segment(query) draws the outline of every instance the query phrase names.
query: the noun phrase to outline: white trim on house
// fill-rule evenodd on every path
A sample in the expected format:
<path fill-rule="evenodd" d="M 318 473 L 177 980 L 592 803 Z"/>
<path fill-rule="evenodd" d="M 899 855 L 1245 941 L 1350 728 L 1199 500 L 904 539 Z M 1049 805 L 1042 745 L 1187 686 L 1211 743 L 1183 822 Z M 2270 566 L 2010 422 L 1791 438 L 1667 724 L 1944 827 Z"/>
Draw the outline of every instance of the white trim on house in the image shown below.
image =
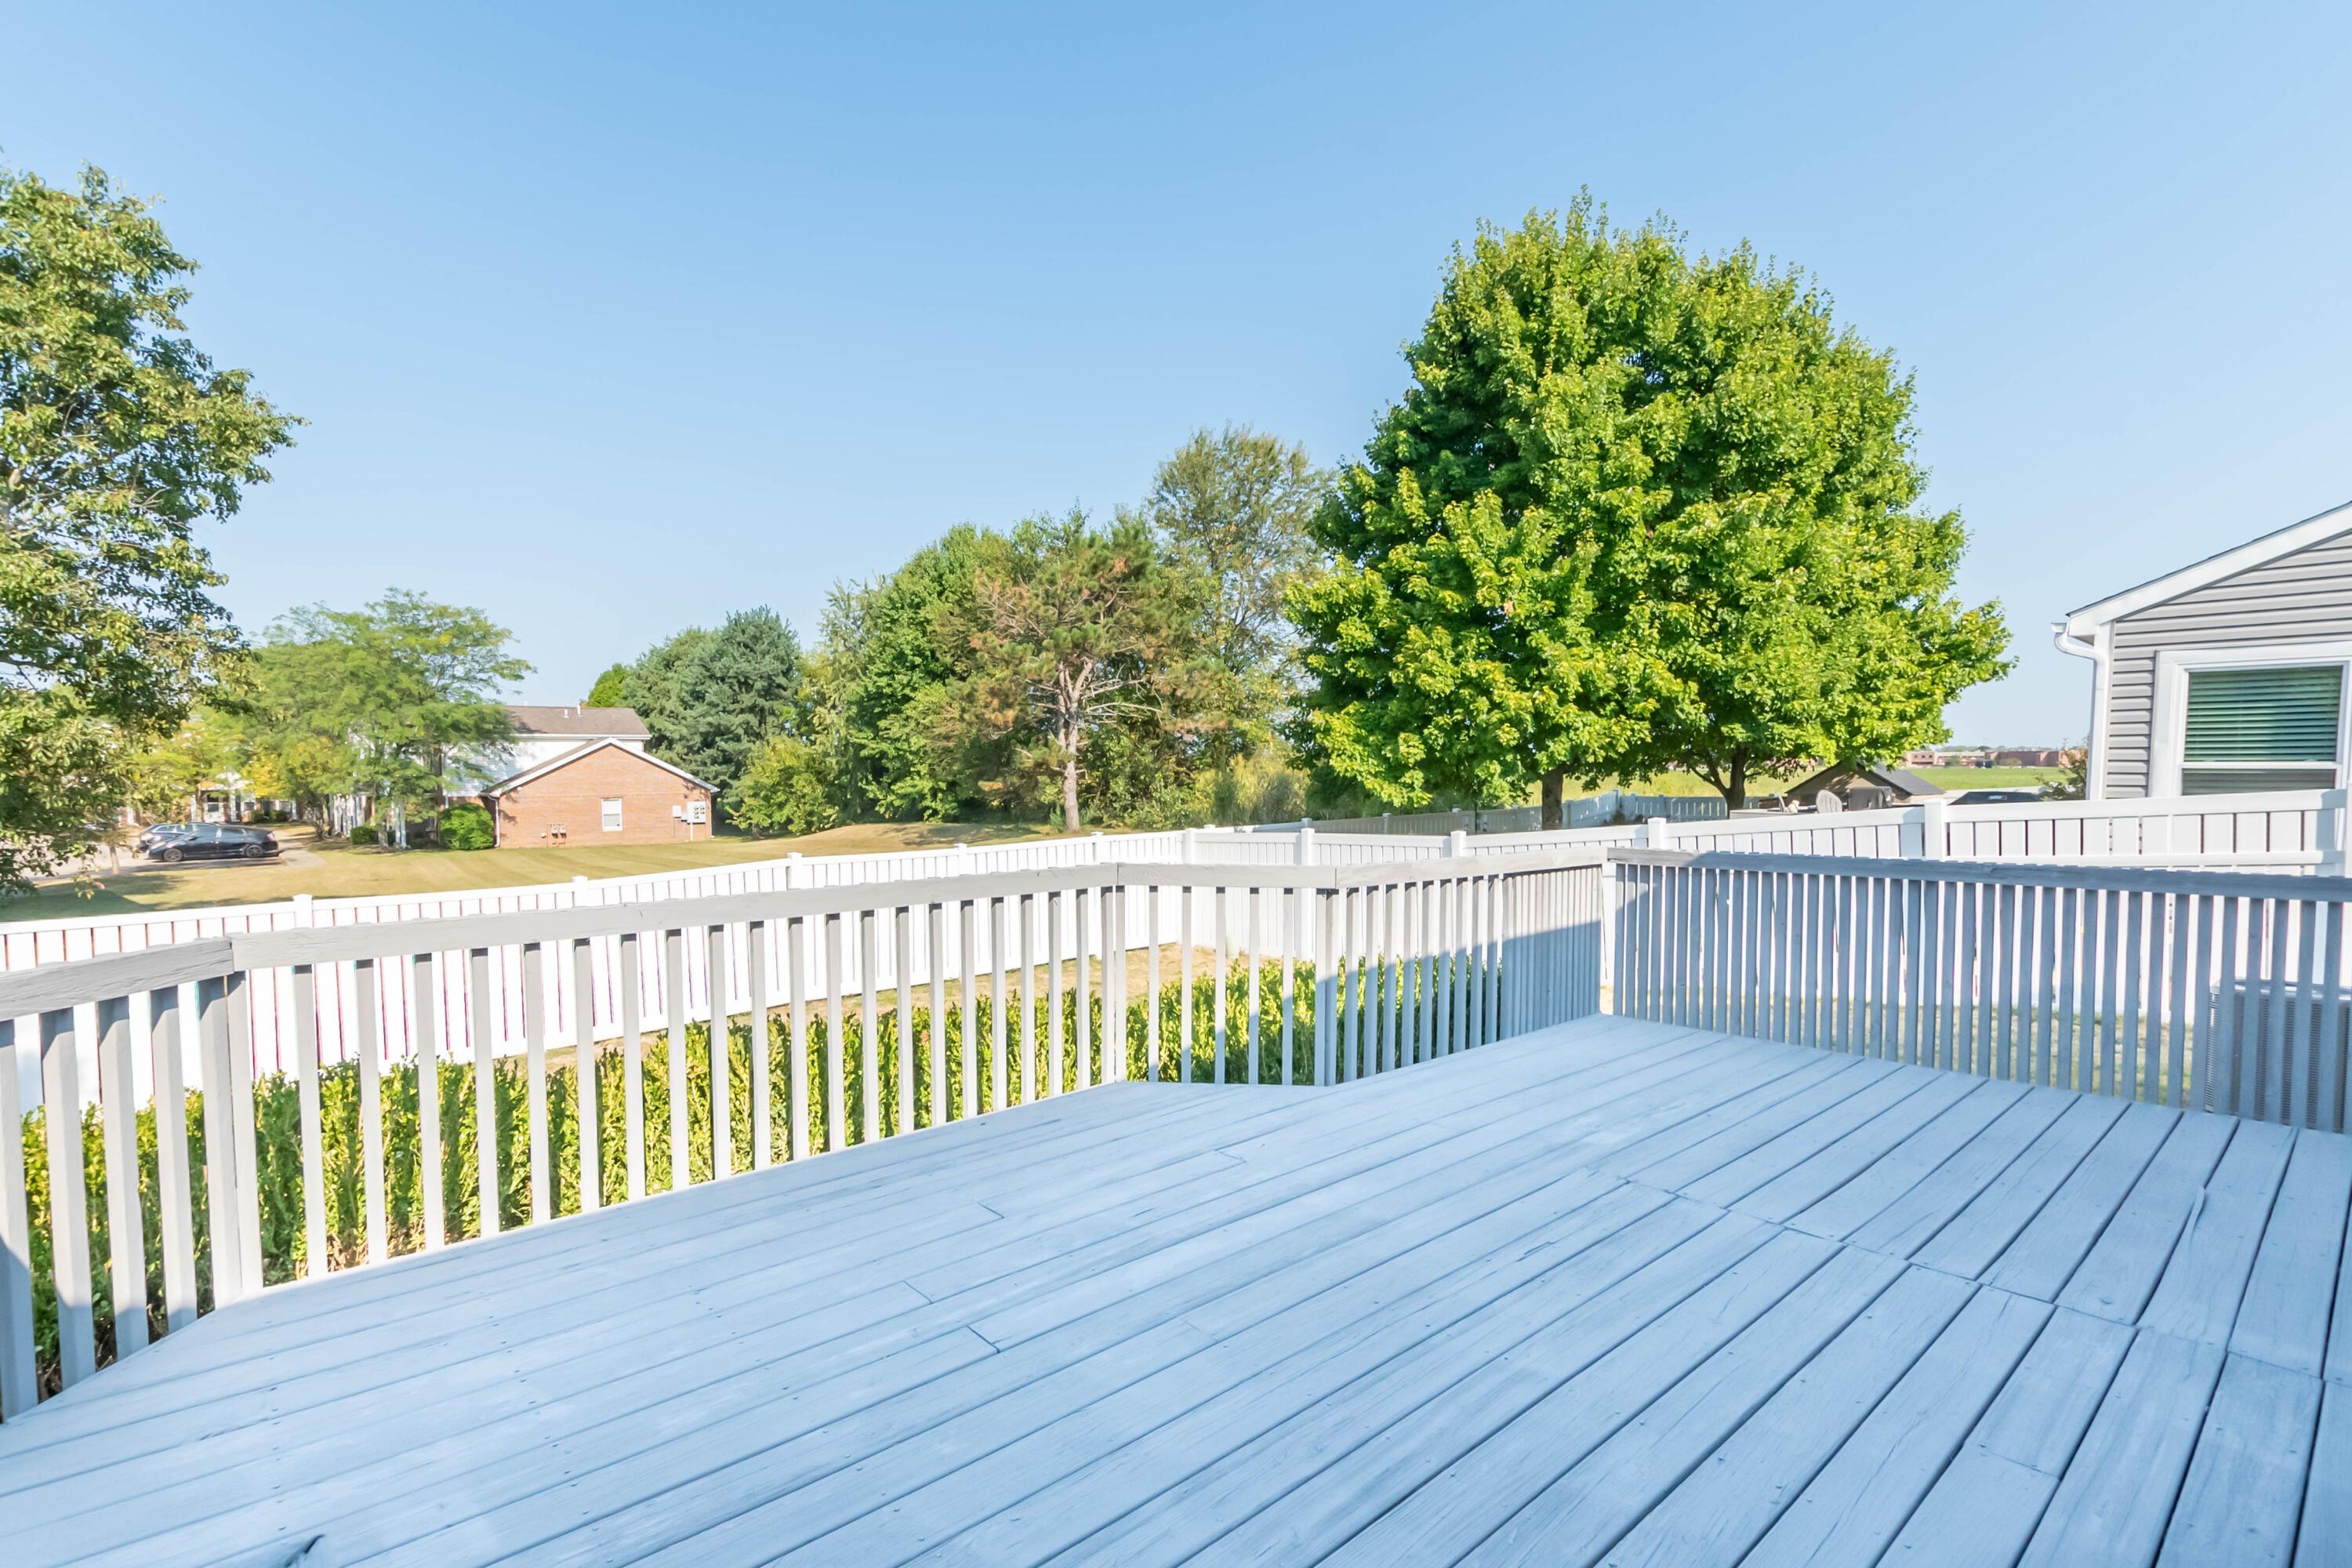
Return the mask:
<path fill-rule="evenodd" d="M 2264 563 L 2352 529 L 2352 502 L 2347 502 L 2072 612 L 2061 626 L 2065 636 L 2085 640 L 2109 622 Z"/>
<path fill-rule="evenodd" d="M 2149 742 L 2148 795 L 2180 796 L 2189 675 L 2198 670 L 2223 668 L 2310 668 L 2333 664 L 2344 668 L 2344 697 L 2339 702 L 2335 776 L 2305 787 L 2334 788 L 2342 785 L 2347 761 L 2352 759 L 2352 639 L 2158 650 L 2157 657 Z"/>
<path fill-rule="evenodd" d="M 645 751 L 625 745 L 620 738 L 605 737 L 586 743 L 486 787 L 480 793 L 486 797 L 499 795 L 545 775 L 605 747 L 614 747 L 716 795 L 717 787 Z"/>

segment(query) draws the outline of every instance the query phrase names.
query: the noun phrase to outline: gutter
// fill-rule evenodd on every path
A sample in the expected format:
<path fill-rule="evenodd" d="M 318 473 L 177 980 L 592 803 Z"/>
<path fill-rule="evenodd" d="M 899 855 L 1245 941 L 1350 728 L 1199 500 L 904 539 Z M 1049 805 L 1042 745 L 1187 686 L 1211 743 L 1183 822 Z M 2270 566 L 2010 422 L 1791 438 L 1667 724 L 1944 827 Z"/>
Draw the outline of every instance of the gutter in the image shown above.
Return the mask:
<path fill-rule="evenodd" d="M 2105 798 L 2105 736 L 2111 652 L 2106 625 L 2098 626 L 2094 636 L 2085 639 L 2071 631 L 2071 621 L 2052 622 L 2053 645 L 2062 653 L 2088 659 L 2095 665 L 2090 724 L 2086 743 L 2088 749 L 2085 795 L 2090 801 Z"/>

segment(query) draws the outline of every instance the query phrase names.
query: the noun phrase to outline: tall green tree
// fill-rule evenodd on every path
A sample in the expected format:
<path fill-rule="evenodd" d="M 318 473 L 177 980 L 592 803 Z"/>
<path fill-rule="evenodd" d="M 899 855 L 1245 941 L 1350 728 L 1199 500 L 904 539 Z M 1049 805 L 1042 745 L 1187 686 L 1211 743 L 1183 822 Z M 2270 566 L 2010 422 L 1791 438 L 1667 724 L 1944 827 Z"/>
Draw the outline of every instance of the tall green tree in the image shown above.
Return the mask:
<path fill-rule="evenodd" d="M 808 727 L 810 699 L 801 647 L 792 629 L 772 610 L 764 607 L 733 613 L 698 649 L 677 683 L 675 751 L 667 759 L 720 789 L 722 805 L 731 813 L 740 804 L 733 787 L 754 752 L 768 739 L 804 734 Z"/>
<path fill-rule="evenodd" d="M 1107 734 L 1144 731 L 1186 739 L 1213 726 L 1222 672 L 1204 643 L 1209 586 L 1203 575 L 1168 557 L 1141 520 L 1130 517 L 1097 528 L 1075 507 L 1066 517 L 1025 520 L 1007 535 L 982 534 L 970 604 L 942 607 L 940 636 L 972 668 L 940 708 L 940 739 L 971 782 L 990 799 L 1011 803 L 1048 778 L 1057 786 L 1065 828 L 1080 830 L 1082 783 Z"/>
<path fill-rule="evenodd" d="M 53 187 L 31 174 L 0 168 L 0 890 L 15 889 L 89 845 L 95 825 L 124 801 L 136 752 L 177 730 L 239 645 L 229 617 L 206 592 L 222 580 L 194 532 L 199 520 L 233 515 L 246 489 L 269 479 L 262 459 L 288 444 L 296 421 L 254 394 L 248 372 L 216 368 L 186 334 L 182 315 L 194 263 L 173 248 L 144 202 L 118 194 L 101 171 L 85 170 L 77 189 Z"/>
<path fill-rule="evenodd" d="M 688 627 L 655 645 L 631 665 L 625 683 L 626 704 L 634 709 L 648 728 L 650 751 L 667 760 L 677 763 L 685 742 L 688 695 L 688 678 L 692 665 L 713 635 L 708 628 Z"/>
<path fill-rule="evenodd" d="M 1236 675 L 1286 677 L 1295 634 L 1285 615 L 1285 593 L 1321 557 L 1310 524 L 1330 479 L 1313 466 L 1303 447 L 1244 426 L 1227 426 L 1219 431 L 1199 428 L 1158 468 L 1141 512 L 1171 547 L 1206 573 L 1210 584 L 1210 648 Z"/>
<path fill-rule="evenodd" d="M 1421 338 L 1406 351 L 1413 378 L 1314 524 L 1337 565 L 1290 595 L 1314 677 L 1312 740 L 1332 769 L 1399 805 L 1449 789 L 1511 799 L 1539 781 L 1548 823 L 1557 823 L 1564 781 L 1688 766 L 1738 804 L 1756 772 L 1809 758 L 1879 759 L 1943 737 L 1943 707 L 1960 690 L 2003 670 L 2006 633 L 1997 605 L 1962 606 L 1950 591 L 1965 536 L 1957 514 L 1919 510 L 1926 475 L 1912 457 L 1911 384 L 1888 356 L 1833 323 L 1828 299 L 1801 273 L 1763 266 L 1747 246 L 1717 257 L 1689 255 L 1681 234 L 1661 221 L 1626 231 L 1582 199 L 1565 215 L 1533 215 L 1516 230 L 1486 229 L 1454 258 Z"/>
<path fill-rule="evenodd" d="M 976 570 L 983 551 L 980 531 L 963 524 L 919 552 L 898 569 L 871 583 L 836 589 L 827 608 L 824 637 L 842 731 L 842 788 L 857 808 L 889 820 L 942 820 L 973 803 L 939 746 L 943 705 L 951 688 L 972 672 L 971 650 L 939 635 L 942 617 L 961 620 L 971 610 Z"/>
<path fill-rule="evenodd" d="M 275 623 L 253 658 L 251 689 L 236 709 L 243 746 L 262 773 L 311 809 L 333 794 L 359 793 L 407 806 L 435 804 L 458 780 L 459 769 L 512 737 L 501 694 L 531 668 L 508 651 L 511 635 L 478 609 L 439 604 L 411 592 L 395 590 L 359 610 L 341 611 L 320 605 L 296 609 Z"/>
<path fill-rule="evenodd" d="M 601 673 L 593 683 L 585 700 L 585 705 L 592 707 L 614 707 L 627 706 L 629 702 L 628 690 L 629 666 L 616 662 Z"/>

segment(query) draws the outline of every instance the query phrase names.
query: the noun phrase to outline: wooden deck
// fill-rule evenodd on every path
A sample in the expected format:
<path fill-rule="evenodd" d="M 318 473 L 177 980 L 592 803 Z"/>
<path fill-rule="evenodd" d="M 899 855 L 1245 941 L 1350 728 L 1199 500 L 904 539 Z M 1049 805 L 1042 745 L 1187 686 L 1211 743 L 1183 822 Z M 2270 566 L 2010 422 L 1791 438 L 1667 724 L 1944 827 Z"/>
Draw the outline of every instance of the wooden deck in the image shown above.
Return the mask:
<path fill-rule="evenodd" d="M 1601 1018 L 1333 1090 L 1118 1085 L 384 1268 L 273 1291 L 203 1321 L 0 1430 L 0 1559 L 172 1563 L 2337 1563 L 2352 1553 L 2352 1309 L 2341 1314 L 2352 1141 L 1650 1025 Z"/>

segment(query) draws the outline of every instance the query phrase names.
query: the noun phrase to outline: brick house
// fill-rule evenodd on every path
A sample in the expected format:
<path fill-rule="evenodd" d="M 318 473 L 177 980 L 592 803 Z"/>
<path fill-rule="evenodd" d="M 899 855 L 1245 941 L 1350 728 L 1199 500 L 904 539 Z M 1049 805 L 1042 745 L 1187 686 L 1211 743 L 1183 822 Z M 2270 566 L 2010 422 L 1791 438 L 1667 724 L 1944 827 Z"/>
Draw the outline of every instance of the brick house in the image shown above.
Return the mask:
<path fill-rule="evenodd" d="M 484 788 L 480 799 L 492 812 L 499 847 L 662 844 L 698 840 L 711 836 L 713 786 L 620 739 L 608 736 L 582 742 Z"/>

